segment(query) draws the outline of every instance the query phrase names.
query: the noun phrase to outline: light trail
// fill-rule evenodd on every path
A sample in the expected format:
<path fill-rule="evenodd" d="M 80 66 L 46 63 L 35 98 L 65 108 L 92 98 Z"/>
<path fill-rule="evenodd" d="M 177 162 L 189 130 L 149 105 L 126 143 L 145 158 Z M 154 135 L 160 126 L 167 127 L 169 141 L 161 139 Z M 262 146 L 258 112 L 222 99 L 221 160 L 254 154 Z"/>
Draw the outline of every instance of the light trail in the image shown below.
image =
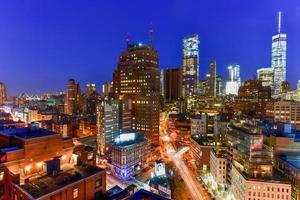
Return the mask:
<path fill-rule="evenodd" d="M 171 144 L 167 144 L 167 152 L 169 152 L 168 155 L 170 156 L 179 172 L 180 175 L 186 184 L 190 192 L 193 199 L 196 200 L 202 200 L 206 199 L 197 188 L 196 183 L 189 172 L 189 171 L 187 167 L 183 161 L 182 162 L 181 156 L 185 149 L 176 153 L 174 153 L 175 151 L 172 145 Z"/>

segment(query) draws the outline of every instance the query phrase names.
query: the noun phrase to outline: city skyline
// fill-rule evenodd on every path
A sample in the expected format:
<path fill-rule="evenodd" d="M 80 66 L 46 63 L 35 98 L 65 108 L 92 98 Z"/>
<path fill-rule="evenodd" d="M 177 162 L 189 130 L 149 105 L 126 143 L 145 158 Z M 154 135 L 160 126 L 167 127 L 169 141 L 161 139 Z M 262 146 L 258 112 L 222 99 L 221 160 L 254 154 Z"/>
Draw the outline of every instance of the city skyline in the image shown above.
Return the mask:
<path fill-rule="evenodd" d="M 81 84 L 96 83 L 98 91 L 102 83 L 113 80 L 111 74 L 117 65 L 118 55 L 125 49 L 127 31 L 132 42 L 138 42 L 149 43 L 148 29 L 155 28 L 154 45 L 159 54 L 159 68 L 165 68 L 171 66 L 181 66 L 182 60 L 182 42 L 184 37 L 193 34 L 198 34 L 200 42 L 200 64 L 199 75 L 202 80 L 209 71 L 209 63 L 212 58 L 216 58 L 218 65 L 217 71 L 226 82 L 227 66 L 236 63 L 240 65 L 241 76 L 243 81 L 253 78 L 257 69 L 264 67 L 271 67 L 271 39 L 277 30 L 277 17 L 278 11 L 282 11 L 282 30 L 288 34 L 287 70 L 287 79 L 294 89 L 300 73 L 297 67 L 300 62 L 297 58 L 297 53 L 300 49 L 299 40 L 300 29 L 297 25 L 300 19 L 299 13 L 300 3 L 293 1 L 288 6 L 279 1 L 274 1 L 257 2 L 257 4 L 242 3 L 235 1 L 227 4 L 221 0 L 218 5 L 214 4 L 215 11 L 210 13 L 213 3 L 194 3 L 192 10 L 182 10 L 181 14 L 178 14 L 182 6 L 181 2 L 161 3 L 162 10 L 150 15 L 137 19 L 136 15 L 140 15 L 144 12 L 154 9 L 156 2 L 151 3 L 145 8 L 139 3 L 132 7 L 123 10 L 122 3 L 81 3 L 75 2 L 71 7 L 64 3 L 59 7 L 57 3 L 31 3 L 21 6 L 8 3 L 3 5 L 0 17 L 0 22 L 3 28 L 0 34 L 0 64 L 2 71 L 0 78 L 7 86 L 8 95 L 17 95 L 21 92 L 26 92 L 30 94 L 59 91 L 63 90 L 66 82 L 69 78 L 73 78 Z M 115 16 L 111 16 L 112 11 L 121 11 Z M 224 4 L 228 6 L 228 10 L 222 10 Z M 249 9 L 238 10 L 248 6 Z M 193 4 L 192 0 L 186 3 Z M 108 20 L 108 15 L 113 18 Z M 253 36 L 249 38 L 249 32 Z M 27 12 L 32 12 L 29 16 Z"/>

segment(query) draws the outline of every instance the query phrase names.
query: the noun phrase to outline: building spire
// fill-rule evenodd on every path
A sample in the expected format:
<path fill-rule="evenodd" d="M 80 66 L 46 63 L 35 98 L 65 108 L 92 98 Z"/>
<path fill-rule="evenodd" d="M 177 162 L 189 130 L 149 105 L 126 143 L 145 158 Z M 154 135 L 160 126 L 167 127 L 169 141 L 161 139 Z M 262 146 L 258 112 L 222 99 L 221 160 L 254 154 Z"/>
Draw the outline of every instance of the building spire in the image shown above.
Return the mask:
<path fill-rule="evenodd" d="M 153 46 L 153 38 L 154 32 L 154 28 L 152 28 L 152 25 L 149 30 L 149 38 L 150 46 Z"/>
<path fill-rule="evenodd" d="M 278 33 L 282 32 L 281 31 L 281 11 L 279 11 L 278 16 Z"/>
<path fill-rule="evenodd" d="M 130 42 L 130 37 L 128 31 L 126 34 L 126 42 L 127 48 Z"/>

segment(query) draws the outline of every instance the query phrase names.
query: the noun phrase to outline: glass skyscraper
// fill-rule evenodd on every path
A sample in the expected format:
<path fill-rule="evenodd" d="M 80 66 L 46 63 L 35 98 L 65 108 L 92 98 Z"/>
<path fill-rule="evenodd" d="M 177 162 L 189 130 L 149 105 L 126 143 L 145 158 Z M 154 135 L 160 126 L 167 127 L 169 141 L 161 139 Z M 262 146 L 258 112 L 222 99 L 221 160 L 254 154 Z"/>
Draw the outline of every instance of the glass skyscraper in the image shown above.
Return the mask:
<path fill-rule="evenodd" d="M 182 72 L 183 94 L 184 96 L 188 96 L 193 94 L 196 92 L 198 80 L 199 80 L 199 38 L 197 34 L 184 38 L 183 43 L 183 59 Z"/>
<path fill-rule="evenodd" d="M 240 66 L 236 64 L 228 66 L 228 79 L 226 83 L 225 93 L 227 94 L 231 94 L 236 95 L 238 94 L 238 90 L 241 85 L 240 70 Z"/>
<path fill-rule="evenodd" d="M 280 93 L 280 89 L 282 82 L 286 81 L 286 62 L 287 42 L 287 37 L 286 33 L 282 33 L 281 30 L 281 12 L 279 12 L 278 21 L 278 32 L 274 35 L 272 37 L 272 67 L 274 71 L 274 94 L 276 94 Z"/>

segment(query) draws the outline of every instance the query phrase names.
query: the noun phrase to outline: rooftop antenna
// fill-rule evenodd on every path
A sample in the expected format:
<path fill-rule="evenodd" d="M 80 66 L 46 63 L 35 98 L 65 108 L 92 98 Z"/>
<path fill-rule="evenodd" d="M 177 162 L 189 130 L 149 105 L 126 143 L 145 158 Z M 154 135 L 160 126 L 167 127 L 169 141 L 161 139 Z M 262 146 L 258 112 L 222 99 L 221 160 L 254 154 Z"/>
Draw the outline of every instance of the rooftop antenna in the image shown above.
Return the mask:
<path fill-rule="evenodd" d="M 278 16 L 278 33 L 282 32 L 281 31 L 281 11 L 279 11 Z"/>
<path fill-rule="evenodd" d="M 128 31 L 126 34 L 126 45 L 129 46 L 130 41 L 130 37 Z"/>
<path fill-rule="evenodd" d="M 149 38 L 150 46 L 153 46 L 153 38 L 154 32 L 154 28 L 150 28 L 149 31 Z M 150 24 L 152 25 L 152 23 Z M 151 27 L 152 27 L 153 26 L 151 26 Z"/>

